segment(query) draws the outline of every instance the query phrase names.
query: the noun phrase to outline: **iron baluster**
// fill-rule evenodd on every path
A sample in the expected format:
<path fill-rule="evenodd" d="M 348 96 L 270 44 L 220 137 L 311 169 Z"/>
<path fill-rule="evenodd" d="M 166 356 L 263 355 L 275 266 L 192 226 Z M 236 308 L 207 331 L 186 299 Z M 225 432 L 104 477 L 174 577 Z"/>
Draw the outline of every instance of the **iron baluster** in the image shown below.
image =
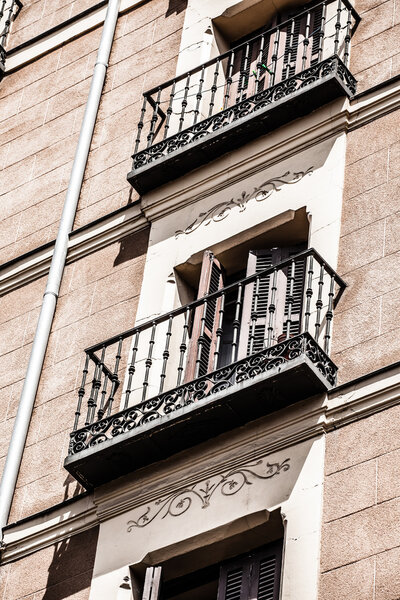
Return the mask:
<path fill-rule="evenodd" d="M 219 71 L 220 63 L 220 59 L 218 58 L 216 62 L 216 65 L 214 73 L 213 83 L 211 89 L 211 95 L 209 107 L 209 112 L 208 116 L 210 117 L 213 113 L 216 92 L 218 88 L 217 86 L 218 80 Z"/>
<path fill-rule="evenodd" d="M 2 0 L 2 4 L 0 8 L 0 20 L 2 19 L 4 15 L 6 2 L 8 0 Z"/>
<path fill-rule="evenodd" d="M 151 330 L 151 334 L 149 342 L 149 348 L 147 357 L 145 361 L 145 374 L 143 384 L 142 398 L 142 402 L 144 402 L 146 398 L 149 381 L 149 377 L 150 371 L 152 364 L 152 354 L 155 341 L 156 324 L 154 322 Z"/>
<path fill-rule="evenodd" d="M 321 21 L 321 25 L 319 34 L 318 55 L 318 62 L 322 62 L 323 48 L 325 34 L 326 12 L 326 2 L 323 2 L 322 9 Z"/>
<path fill-rule="evenodd" d="M 169 105 L 166 112 L 166 120 L 164 130 L 164 139 L 166 139 L 168 135 L 168 131 L 170 126 L 170 121 L 171 115 L 173 111 L 173 104 L 175 92 L 176 82 L 174 79 L 171 89 Z"/>
<path fill-rule="evenodd" d="M 139 122 L 137 128 L 137 136 L 135 144 L 134 154 L 138 153 L 140 143 L 142 130 L 144 126 L 144 119 L 146 111 L 147 100 L 147 96 L 145 95 L 144 94 L 144 99 L 141 111 L 141 114 Z"/>
<path fill-rule="evenodd" d="M 305 32 L 305 36 L 303 40 L 303 49 L 302 62 L 302 66 L 301 70 L 305 70 L 306 66 L 308 50 L 309 43 L 310 27 L 310 23 L 311 15 L 309 10 L 307 13 Z"/>
<path fill-rule="evenodd" d="M 125 393 L 124 408 L 127 408 L 129 404 L 129 400 L 132 389 L 132 380 L 136 370 L 135 361 L 136 363 L 136 357 L 138 349 L 138 345 L 140 332 L 137 330 L 134 340 L 132 350 L 131 360 L 129 364 L 128 371 L 128 378 L 127 387 Z"/>
<path fill-rule="evenodd" d="M 178 371 L 177 380 L 177 387 L 181 384 L 183 374 L 184 362 L 185 355 L 187 348 L 187 339 L 189 326 L 190 308 L 188 307 L 185 312 L 185 319 L 183 327 L 182 338 L 181 343 L 179 348 L 180 352 L 179 365 L 177 371 Z"/>
<path fill-rule="evenodd" d="M 108 375 L 109 374 L 105 373 L 103 387 L 101 393 L 101 397 L 99 409 L 97 415 L 97 420 L 101 420 L 104 415 L 105 409 L 104 411 L 106 393 L 107 391 L 108 379 Z"/>
<path fill-rule="evenodd" d="M 238 102 L 242 102 L 244 91 L 248 85 L 248 75 L 247 73 L 249 60 L 250 44 L 246 43 L 245 47 L 242 51 L 242 55 L 244 51 L 243 69 L 240 73 L 239 96 Z"/>
<path fill-rule="evenodd" d="M 8 9 L 7 15 L 4 28 L 0 37 L 0 46 L 6 47 L 5 46 L 6 40 L 9 32 L 13 16 L 13 12 L 15 3 L 15 0 L 12 0 Z M 4 15 L 4 10 L 1 16 L 2 18 Z"/>
<path fill-rule="evenodd" d="M 155 129 L 158 118 L 158 112 L 161 100 L 161 87 L 159 87 L 158 90 L 156 102 L 155 102 L 152 116 L 151 120 L 151 124 L 149 133 L 147 137 L 148 142 L 146 147 L 150 147 L 152 145 L 155 133 Z"/>
<path fill-rule="evenodd" d="M 195 367 L 195 373 L 194 378 L 196 379 L 199 375 L 200 368 L 201 364 L 201 357 L 204 343 L 205 339 L 204 335 L 207 309 L 208 303 L 206 298 L 203 305 L 203 310 L 201 319 L 200 334 L 197 341 L 197 353 Z"/>
<path fill-rule="evenodd" d="M 232 77 L 234 65 L 235 51 L 233 50 L 230 52 L 229 59 L 227 75 L 225 91 L 223 109 L 226 109 L 228 105 L 230 96 L 230 90 L 232 82 Z"/>
<path fill-rule="evenodd" d="M 284 78 L 287 79 L 290 75 L 290 69 L 291 63 L 293 59 L 292 57 L 293 51 L 294 38 L 295 26 L 295 19 L 292 19 L 290 23 L 291 23 L 290 29 L 288 49 L 286 66 L 285 64 L 282 69 Z"/>
<path fill-rule="evenodd" d="M 87 420 L 86 424 L 89 425 L 93 423 L 97 402 L 98 392 L 101 386 L 101 375 L 103 370 L 105 353 L 105 345 L 103 345 L 102 350 L 101 357 L 100 361 L 96 361 L 96 367 L 94 373 L 94 377 L 92 381 L 91 395 L 88 401 L 88 405 Z"/>
<path fill-rule="evenodd" d="M 259 84 L 262 65 L 264 48 L 265 44 L 265 35 L 262 35 L 261 37 L 259 53 L 256 71 L 255 74 L 255 81 L 254 94 L 258 93 L 259 89 Z"/>
<path fill-rule="evenodd" d="M 78 401 L 77 408 L 75 414 L 75 418 L 73 427 L 73 431 L 77 431 L 76 430 L 78 426 L 82 403 L 85 392 L 85 387 L 87 375 L 88 374 L 89 356 L 90 355 L 86 354 L 85 364 L 84 366 L 82 378 L 81 385 L 78 391 Z"/>
<path fill-rule="evenodd" d="M 196 107 L 194 111 L 194 119 L 193 124 L 196 124 L 200 110 L 200 105 L 202 98 L 202 88 L 204 81 L 204 77 L 205 69 L 204 65 L 203 65 L 200 76 L 199 82 L 199 86 L 198 91 L 196 95 Z"/>
<path fill-rule="evenodd" d="M 184 90 L 184 94 L 181 105 L 182 106 L 181 113 L 179 120 L 179 127 L 178 132 L 181 132 L 184 123 L 186 106 L 187 106 L 188 102 L 187 101 L 188 93 L 190 86 L 190 84 L 191 72 L 188 72 L 187 76 Z"/>
<path fill-rule="evenodd" d="M 216 344 L 214 353 L 213 366 L 213 370 L 217 370 L 218 361 L 220 354 L 220 348 L 223 331 L 224 305 L 225 307 L 225 293 L 222 293 L 220 302 L 219 311 L 218 326 L 216 332 Z"/>
<path fill-rule="evenodd" d="M 287 299 L 287 306 L 288 304 L 286 323 L 286 339 L 290 339 L 290 333 L 292 321 L 292 311 L 294 300 L 294 293 L 295 271 L 295 262 L 296 261 L 292 260 L 290 268 L 289 283 L 289 293 Z"/>
<path fill-rule="evenodd" d="M 324 276 L 325 272 L 324 267 L 324 263 L 321 263 L 320 269 L 320 273 L 318 283 L 318 295 L 316 303 L 316 310 L 315 333 L 315 340 L 318 341 L 319 336 L 320 332 L 321 322 L 321 312 L 323 304 L 322 297 L 324 282 Z"/>
<path fill-rule="evenodd" d="M 341 4 L 341 0 L 338 0 L 337 11 L 337 17 L 335 25 L 335 31 L 334 50 L 334 54 L 338 55 L 339 44 L 339 40 L 341 25 L 341 10 L 342 12 Z"/>
<path fill-rule="evenodd" d="M 269 87 L 273 86 L 275 82 L 276 76 L 278 56 L 279 44 L 280 35 L 280 31 L 279 27 L 276 29 L 274 42 L 273 53 L 271 59 L 271 65 L 272 67 L 269 80 Z"/>
<path fill-rule="evenodd" d="M 239 282 L 237 292 L 237 296 L 235 308 L 235 317 L 232 325 L 233 327 L 232 349 L 231 356 L 231 362 L 234 362 L 236 359 L 239 340 L 239 334 L 241 323 L 240 318 L 241 314 L 241 310 L 243 298 L 243 284 Z"/>
<path fill-rule="evenodd" d="M 309 330 L 309 324 L 311 312 L 311 300 L 313 293 L 312 285 L 313 273 L 313 258 L 311 255 L 309 258 L 308 276 L 308 280 L 306 292 L 306 301 L 305 318 L 305 322 L 304 329 L 307 333 Z"/>
<path fill-rule="evenodd" d="M 171 315 L 168 320 L 168 327 L 166 335 L 166 340 L 165 347 L 163 353 L 163 357 L 162 370 L 160 376 L 160 381 L 159 394 L 161 394 L 163 390 L 166 374 L 167 363 L 170 355 L 169 349 L 170 341 L 172 333 L 172 326 L 173 318 Z"/>
<path fill-rule="evenodd" d="M 111 413 L 115 393 L 119 384 L 119 380 L 118 375 L 119 365 L 121 357 L 123 339 L 121 336 L 119 339 L 113 373 L 111 377 L 111 386 L 110 395 L 107 401 L 107 414 L 110 415 Z"/>
<path fill-rule="evenodd" d="M 343 60 L 345 66 L 348 66 L 349 60 L 350 43 L 351 35 L 351 31 L 352 15 L 351 10 L 352 9 L 348 8 L 347 15 L 347 22 L 346 27 L 345 42 Z"/>
<path fill-rule="evenodd" d="M 260 278 L 257 276 L 255 284 L 255 287 L 253 299 L 253 305 L 251 313 L 251 322 L 249 340 L 249 352 L 250 356 L 253 352 L 253 348 L 255 335 L 255 328 L 258 316 L 257 312 L 258 308 L 259 288 Z"/>
<path fill-rule="evenodd" d="M 276 311 L 276 303 L 277 281 L 277 277 L 278 273 L 276 267 L 273 272 L 271 291 L 271 300 L 268 306 L 268 311 L 269 315 L 268 319 L 267 338 L 267 347 L 270 347 L 273 339 L 274 323 Z"/>
<path fill-rule="evenodd" d="M 334 289 L 335 283 L 335 277 L 332 273 L 331 277 L 330 288 L 328 296 L 328 305 L 325 318 L 326 320 L 326 324 L 324 340 L 324 351 L 329 355 L 330 346 L 331 328 L 333 316 Z"/>

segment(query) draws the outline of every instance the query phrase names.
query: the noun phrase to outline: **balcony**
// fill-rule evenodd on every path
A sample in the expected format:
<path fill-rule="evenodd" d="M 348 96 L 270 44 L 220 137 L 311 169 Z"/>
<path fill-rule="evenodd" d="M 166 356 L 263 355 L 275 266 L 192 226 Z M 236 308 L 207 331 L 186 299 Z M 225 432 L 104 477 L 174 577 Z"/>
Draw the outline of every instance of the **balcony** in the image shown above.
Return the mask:
<path fill-rule="evenodd" d="M 1 0 L 0 11 L 0 82 L 3 77 L 5 69 L 6 53 L 6 45 L 12 22 L 15 20 L 23 6 L 22 2 L 19 0 Z"/>
<path fill-rule="evenodd" d="M 309 249 L 264 270 L 262 262 L 254 274 L 215 291 L 188 304 L 87 349 L 68 457 L 64 466 L 80 483 L 89 489 L 154 462 L 277 410 L 335 386 L 337 368 L 328 357 L 334 308 L 345 288 L 344 282 L 314 249 Z"/>
<path fill-rule="evenodd" d="M 133 167 L 127 178 L 138 193 L 142 194 L 192 170 L 253 139 L 306 114 L 340 96 L 352 96 L 356 90 L 356 81 L 348 69 L 351 37 L 359 21 L 359 16 L 347 0 L 335 0 L 311 5 L 308 9 L 211 60 L 145 93 L 133 157 Z"/>

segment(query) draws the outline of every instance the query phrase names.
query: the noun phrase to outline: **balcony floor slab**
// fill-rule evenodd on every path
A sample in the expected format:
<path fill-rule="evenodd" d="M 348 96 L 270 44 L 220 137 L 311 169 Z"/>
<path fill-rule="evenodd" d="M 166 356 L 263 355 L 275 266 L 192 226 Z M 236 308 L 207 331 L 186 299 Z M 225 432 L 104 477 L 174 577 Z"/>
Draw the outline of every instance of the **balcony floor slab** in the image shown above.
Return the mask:
<path fill-rule="evenodd" d="M 85 488 L 90 489 L 160 460 L 280 409 L 332 388 L 332 384 L 311 359 L 305 353 L 300 356 L 210 395 L 196 402 L 186 405 L 160 417 L 129 429 L 129 423 L 125 430 L 112 437 L 100 441 L 66 457 L 64 466 Z M 110 423 L 116 419 L 120 422 L 134 406 L 109 417 Z M 86 432 L 79 430 L 73 434 L 78 441 Z M 337 369 L 328 359 L 331 367 Z"/>

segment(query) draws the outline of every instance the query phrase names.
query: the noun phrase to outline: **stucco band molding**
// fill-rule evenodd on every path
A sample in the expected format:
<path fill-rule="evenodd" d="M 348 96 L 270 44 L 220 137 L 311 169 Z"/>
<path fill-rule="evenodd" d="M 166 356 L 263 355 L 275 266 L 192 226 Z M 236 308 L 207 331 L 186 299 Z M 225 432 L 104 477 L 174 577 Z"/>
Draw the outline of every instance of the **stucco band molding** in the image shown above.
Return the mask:
<path fill-rule="evenodd" d="M 71 233 L 67 257 L 67 264 L 79 259 L 108 245 L 119 241 L 131 234 L 142 230 L 148 226 L 147 222 L 140 211 L 139 205 L 135 204 L 123 211 L 81 230 Z M 7 293 L 47 274 L 49 270 L 54 249 L 54 242 L 52 245 L 33 253 L 16 261 L 0 270 L 0 296 Z"/>
<path fill-rule="evenodd" d="M 33 516 L 30 520 L 25 520 L 20 524 L 16 524 L 4 532 L 5 536 L 3 541 L 4 547 L 2 551 L 0 564 L 5 564 L 23 557 L 89 529 L 95 527 L 98 523 L 96 509 L 91 496 L 86 496 L 64 507 L 50 511 L 39 516 Z"/>
<path fill-rule="evenodd" d="M 102 2 L 99 6 L 95 6 L 90 10 L 84 11 L 81 16 L 79 15 L 62 26 L 53 29 L 35 38 L 28 44 L 23 44 L 22 48 L 17 47 L 9 51 L 6 63 L 6 74 L 12 72 L 30 62 L 72 40 L 88 32 L 104 23 L 107 6 Z M 119 15 L 146 2 L 146 0 L 121 0 Z"/>
<path fill-rule="evenodd" d="M 128 477 L 116 484 L 112 482 L 96 490 L 94 495 L 79 499 L 67 507 L 52 509 L 45 513 L 8 527 L 5 531 L 1 564 L 6 564 L 90 528 L 103 521 L 176 492 L 186 486 L 190 486 L 256 459 L 288 449 L 304 441 L 318 437 L 332 430 L 364 418 L 400 403 L 400 367 L 398 366 L 382 374 L 378 374 L 338 392 L 333 391 L 330 397 L 314 399 L 311 404 L 306 402 L 277 413 L 257 426 L 257 422 L 242 431 L 233 432 L 227 440 L 205 454 L 200 452 L 191 457 L 189 469 L 187 460 L 169 461 L 163 465 L 147 469 L 144 477 Z"/>

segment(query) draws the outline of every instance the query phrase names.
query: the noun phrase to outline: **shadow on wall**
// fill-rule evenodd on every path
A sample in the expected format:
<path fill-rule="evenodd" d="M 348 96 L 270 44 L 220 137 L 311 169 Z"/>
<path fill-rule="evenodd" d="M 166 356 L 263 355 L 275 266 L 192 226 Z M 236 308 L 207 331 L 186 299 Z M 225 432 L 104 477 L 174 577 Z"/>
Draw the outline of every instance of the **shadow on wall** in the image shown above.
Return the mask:
<path fill-rule="evenodd" d="M 49 567 L 49 573 L 45 592 L 41 600 L 65 600 L 73 597 L 80 592 L 90 588 L 95 557 L 98 533 L 98 527 L 89 530 L 71 537 L 58 543 L 54 546 L 54 553 L 52 561 Z"/>
<path fill-rule="evenodd" d="M 115 259 L 113 265 L 114 267 L 126 262 L 140 257 L 141 256 L 146 254 L 148 246 L 149 235 L 150 229 L 148 228 L 142 231 L 136 232 L 124 238 L 120 242 L 120 246 L 118 254 Z"/>
<path fill-rule="evenodd" d="M 187 0 L 170 0 L 168 8 L 165 17 L 168 17 L 173 14 L 179 14 L 186 9 L 187 5 Z"/>

